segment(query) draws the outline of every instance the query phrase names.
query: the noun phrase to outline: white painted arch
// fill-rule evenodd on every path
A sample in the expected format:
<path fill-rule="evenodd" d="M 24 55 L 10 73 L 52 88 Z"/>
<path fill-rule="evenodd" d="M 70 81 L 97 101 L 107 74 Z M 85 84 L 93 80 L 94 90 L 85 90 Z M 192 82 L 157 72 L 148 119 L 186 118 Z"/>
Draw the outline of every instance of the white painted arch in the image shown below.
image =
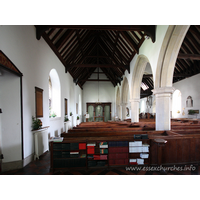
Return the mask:
<path fill-rule="evenodd" d="M 140 91 L 142 79 L 145 69 L 147 65 L 147 63 L 149 63 L 152 71 L 153 71 L 150 63 L 148 58 L 144 55 L 139 55 L 136 61 L 136 64 L 135 64 L 132 76 L 131 87 L 131 100 L 130 98 L 131 106 L 131 121 L 134 122 L 139 122 L 139 109 L 140 95 Z"/>
<path fill-rule="evenodd" d="M 173 75 L 176 61 L 181 45 L 190 26 L 188 25 L 170 25 L 166 33 L 163 41 L 158 59 L 156 71 L 155 84 L 155 88 L 164 87 L 172 87 Z"/>

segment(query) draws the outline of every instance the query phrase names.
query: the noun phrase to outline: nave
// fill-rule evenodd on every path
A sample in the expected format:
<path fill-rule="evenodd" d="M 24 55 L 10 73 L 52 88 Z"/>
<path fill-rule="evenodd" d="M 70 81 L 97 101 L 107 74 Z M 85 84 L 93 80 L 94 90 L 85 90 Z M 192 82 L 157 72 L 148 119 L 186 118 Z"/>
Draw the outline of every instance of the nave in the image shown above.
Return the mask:
<path fill-rule="evenodd" d="M 41 155 L 39 159 L 37 159 L 21 169 L 4 172 L 0 175 L 199 175 L 200 171 L 200 158 L 199 153 L 200 143 L 199 145 L 200 124 L 198 120 L 182 119 L 171 120 L 171 131 L 155 131 L 155 119 L 140 119 L 140 122 L 134 123 L 127 121 L 93 122 L 86 122 L 79 125 L 68 130 L 68 133 L 63 132 L 60 136 L 64 137 L 63 143 L 69 142 L 88 141 L 104 141 L 133 140 L 135 135 L 147 134 L 150 141 L 150 163 L 143 165 L 119 164 L 109 164 L 105 166 L 99 167 L 98 166 L 94 167 L 64 168 L 57 168 L 53 169 L 51 165 L 51 150 Z M 161 163 L 158 163 L 158 157 L 157 159 L 158 151 L 157 147 L 154 143 L 154 139 L 165 139 L 167 142 L 165 146 L 162 150 L 162 154 Z M 165 171 L 157 169 L 161 165 Z M 108 164 L 110 161 L 108 156 L 108 158 Z"/>

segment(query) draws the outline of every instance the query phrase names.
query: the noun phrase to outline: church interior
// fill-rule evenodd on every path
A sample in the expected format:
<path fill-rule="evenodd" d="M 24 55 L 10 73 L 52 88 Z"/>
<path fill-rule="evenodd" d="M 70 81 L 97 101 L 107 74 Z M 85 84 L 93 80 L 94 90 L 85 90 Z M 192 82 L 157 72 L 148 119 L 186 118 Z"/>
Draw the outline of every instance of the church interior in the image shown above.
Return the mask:
<path fill-rule="evenodd" d="M 37 25 L 21 25 L 17 26 L 3 25 L 0 29 L 0 158 L 0 174 L 61 174 L 126 175 L 147 174 L 156 175 L 163 174 L 198 175 L 200 171 L 200 116 L 199 112 L 200 106 L 199 99 L 200 90 L 199 86 L 200 74 L 200 25 L 194 25 Z M 36 163 L 41 166 L 41 171 L 33 167 Z M 134 167 L 139 167 L 136 171 Z M 178 172 L 178 168 L 183 170 Z"/>
<path fill-rule="evenodd" d="M 95 2 L 90 0 L 82 1 L 58 1 L 53 2 L 41 1 L 28 2 L 14 1 L 1 2 L 0 42 L 0 177 L 1 198 L 41 198 L 56 199 L 64 198 L 83 199 L 123 199 L 136 198 L 141 199 L 198 198 L 198 176 L 200 172 L 200 86 L 200 42 L 199 9 L 195 2 L 185 2 L 173 1 L 163 2 L 107 1 Z"/>
<path fill-rule="evenodd" d="M 6 26 L 2 25 L 0 29 L 0 153 L 1 173 L 12 173 L 12 170 L 19 170 L 36 161 L 48 154 L 49 160 L 48 169 L 53 172 L 78 168 L 86 170 L 95 169 L 114 169 L 126 167 L 186 166 L 195 165 L 195 173 L 199 175 L 200 151 L 200 105 L 199 101 L 200 59 L 200 25 L 194 25 L 57 25 L 32 25 Z M 170 173 L 169 170 L 162 170 L 158 173 Z"/>

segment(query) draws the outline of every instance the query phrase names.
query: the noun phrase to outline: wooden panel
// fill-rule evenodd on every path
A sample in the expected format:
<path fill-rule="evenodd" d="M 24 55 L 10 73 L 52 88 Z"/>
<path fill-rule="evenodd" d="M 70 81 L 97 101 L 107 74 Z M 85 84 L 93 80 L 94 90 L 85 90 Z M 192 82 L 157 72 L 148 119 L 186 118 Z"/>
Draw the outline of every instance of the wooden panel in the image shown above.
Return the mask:
<path fill-rule="evenodd" d="M 176 146 L 177 149 L 176 148 L 177 153 L 177 163 L 182 162 L 182 139 L 177 139 L 177 143 L 176 141 L 177 145 L 177 148 Z"/>
<path fill-rule="evenodd" d="M 35 87 L 35 94 L 36 108 L 36 118 L 39 117 L 43 117 L 43 90 L 39 88 Z"/>
<path fill-rule="evenodd" d="M 200 160 L 200 138 L 195 138 L 196 145 L 195 146 L 195 160 L 199 162 Z"/>
<path fill-rule="evenodd" d="M 195 146 L 196 144 L 195 139 L 189 139 L 190 141 L 190 161 L 193 162 L 195 161 Z"/>
<path fill-rule="evenodd" d="M 177 161 L 177 143 L 176 145 L 177 140 L 168 140 L 167 144 L 169 142 L 170 143 L 169 148 L 169 153 L 170 155 L 169 158 L 170 156 L 169 163 L 176 163 Z"/>
<path fill-rule="evenodd" d="M 162 163 L 164 164 L 165 163 L 169 163 L 170 157 L 170 148 L 171 144 L 170 140 L 167 140 L 167 142 L 163 148 L 162 146 Z"/>
<path fill-rule="evenodd" d="M 189 162 L 190 160 L 190 143 L 188 142 L 191 142 L 187 139 L 183 139 L 182 142 L 182 146 L 183 144 L 182 149 L 182 161 L 185 162 Z"/>
<path fill-rule="evenodd" d="M 151 140 L 150 143 L 150 160 L 151 164 L 157 164 L 158 160 L 157 159 L 157 147 L 156 143 Z"/>

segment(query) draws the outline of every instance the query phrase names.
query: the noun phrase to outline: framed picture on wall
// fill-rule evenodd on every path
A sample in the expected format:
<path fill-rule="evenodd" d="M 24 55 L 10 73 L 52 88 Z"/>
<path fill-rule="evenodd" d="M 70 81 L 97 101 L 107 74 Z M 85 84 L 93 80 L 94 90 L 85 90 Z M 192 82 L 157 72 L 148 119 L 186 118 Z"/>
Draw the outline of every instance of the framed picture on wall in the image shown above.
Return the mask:
<path fill-rule="evenodd" d="M 65 106 L 64 104 L 65 111 L 65 115 L 68 115 L 68 101 L 65 97 L 64 102 Z"/>
<path fill-rule="evenodd" d="M 76 103 L 76 114 L 78 114 L 78 103 Z"/>
<path fill-rule="evenodd" d="M 35 99 L 36 113 L 36 118 L 43 117 L 43 89 L 36 87 L 35 88 Z"/>

